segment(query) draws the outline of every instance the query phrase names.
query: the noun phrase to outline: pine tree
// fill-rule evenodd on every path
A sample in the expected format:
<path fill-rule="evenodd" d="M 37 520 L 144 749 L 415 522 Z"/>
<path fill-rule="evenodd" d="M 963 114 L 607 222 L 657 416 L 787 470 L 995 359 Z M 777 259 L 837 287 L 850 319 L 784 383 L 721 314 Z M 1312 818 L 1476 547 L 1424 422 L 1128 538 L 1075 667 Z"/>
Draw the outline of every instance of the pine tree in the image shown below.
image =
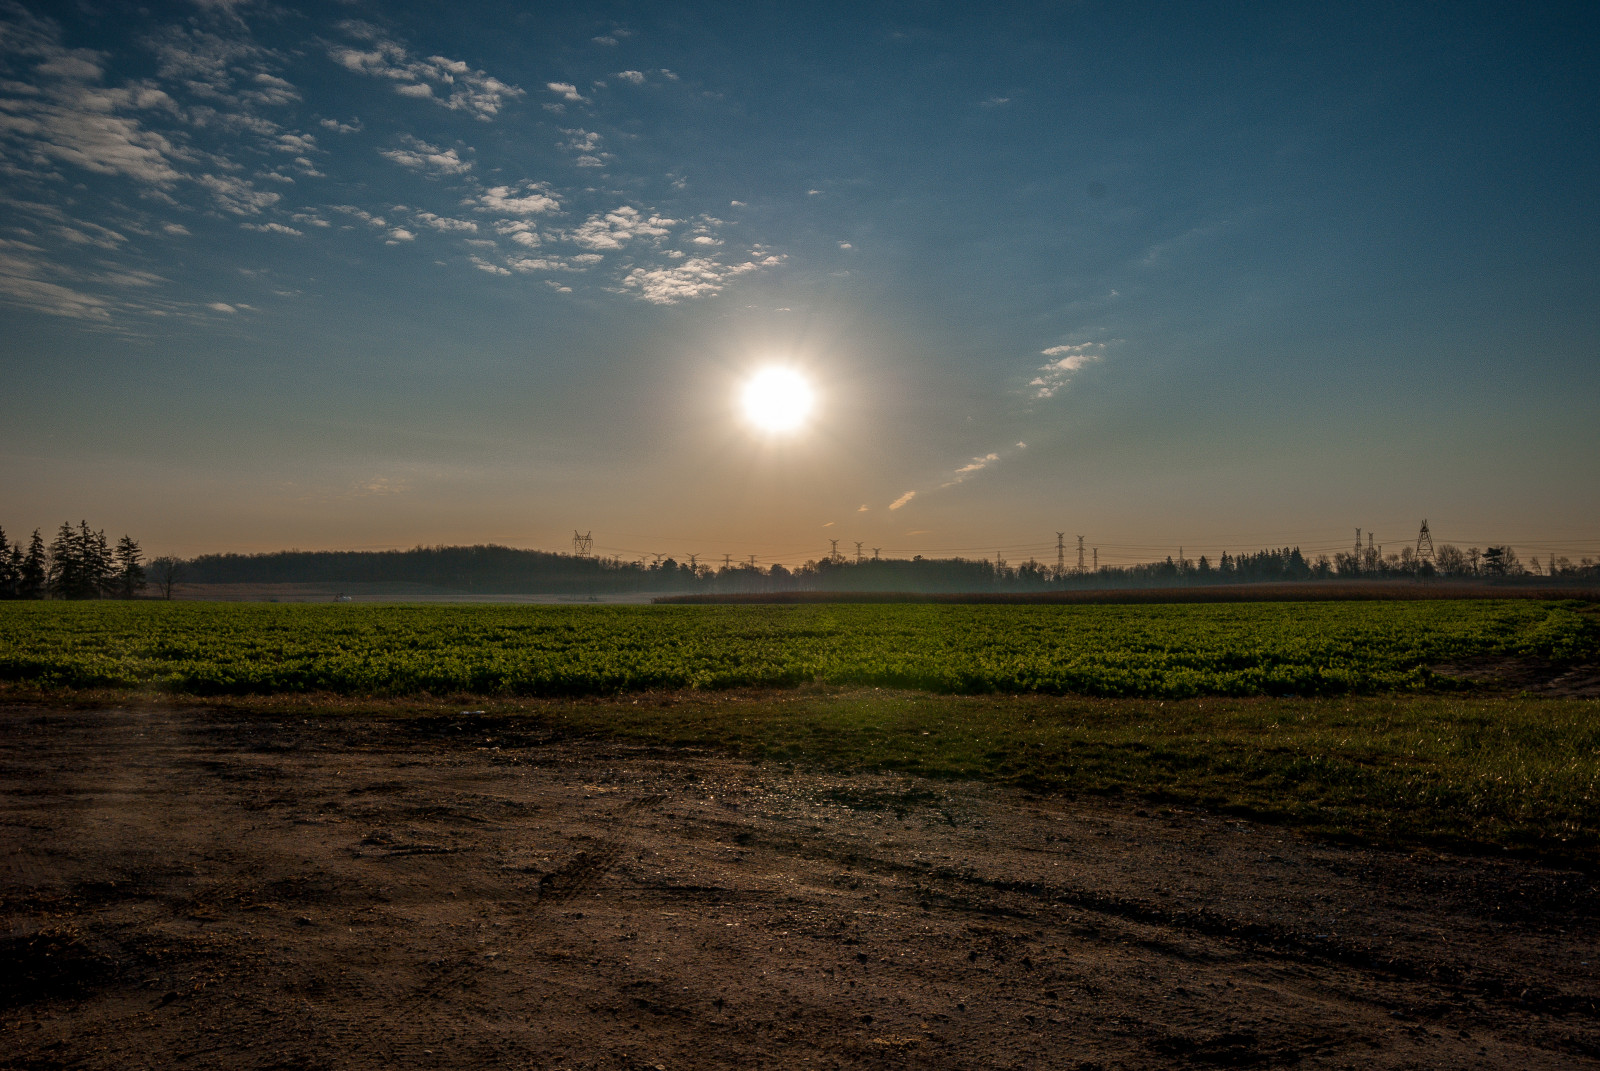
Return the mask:
<path fill-rule="evenodd" d="M 15 599 L 19 577 L 16 562 L 16 552 L 9 542 L 2 527 L 0 530 L 0 599 Z"/>
<path fill-rule="evenodd" d="M 49 548 L 47 582 L 50 595 L 59 598 L 76 598 L 81 597 L 83 571 L 79 546 L 74 531 L 68 523 L 63 522 Z"/>
<path fill-rule="evenodd" d="M 35 600 L 45 598 L 49 575 L 49 564 L 46 547 L 39 530 L 35 529 L 32 535 L 26 555 L 22 560 L 19 572 L 18 598 Z"/>
<path fill-rule="evenodd" d="M 97 532 L 89 529 L 86 521 L 81 521 L 78 538 L 83 549 L 83 559 L 85 566 L 86 597 L 99 598 L 115 593 L 116 564 L 103 530 Z"/>
<path fill-rule="evenodd" d="M 131 599 L 146 587 L 146 575 L 142 564 L 140 545 L 128 535 L 124 535 L 118 542 L 115 553 L 117 592 L 120 598 Z"/>

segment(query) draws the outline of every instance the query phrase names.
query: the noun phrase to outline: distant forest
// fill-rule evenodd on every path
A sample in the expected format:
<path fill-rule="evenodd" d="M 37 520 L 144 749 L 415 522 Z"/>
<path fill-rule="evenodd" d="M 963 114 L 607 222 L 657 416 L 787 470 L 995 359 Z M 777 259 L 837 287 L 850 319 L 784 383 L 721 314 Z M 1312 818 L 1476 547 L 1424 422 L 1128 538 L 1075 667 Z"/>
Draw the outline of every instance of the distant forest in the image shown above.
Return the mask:
<path fill-rule="evenodd" d="M 740 563 L 717 567 L 679 562 L 669 557 L 650 563 L 485 545 L 385 551 L 286 551 L 251 555 L 216 554 L 187 559 L 164 557 L 144 562 L 138 543 L 125 535 L 115 546 L 83 521 L 76 527 L 64 523 L 48 544 L 36 529 L 28 543 L 11 543 L 0 529 L 0 599 L 168 597 L 189 585 L 314 583 L 329 584 L 402 583 L 476 594 L 728 593 L 806 591 L 948 593 L 1027 592 L 1105 588 L 1159 588 L 1268 582 L 1443 578 L 1593 582 L 1600 579 L 1600 563 L 1586 557 L 1576 564 L 1563 557 L 1522 562 L 1511 546 L 1466 549 L 1442 544 L 1431 559 L 1419 560 L 1412 547 L 1383 557 L 1374 548 L 1311 559 L 1292 547 L 1222 555 L 1214 562 L 1205 556 L 1087 570 L 1063 569 L 1031 560 L 1019 564 L 960 558 L 865 559 L 824 558 L 793 568 Z"/>

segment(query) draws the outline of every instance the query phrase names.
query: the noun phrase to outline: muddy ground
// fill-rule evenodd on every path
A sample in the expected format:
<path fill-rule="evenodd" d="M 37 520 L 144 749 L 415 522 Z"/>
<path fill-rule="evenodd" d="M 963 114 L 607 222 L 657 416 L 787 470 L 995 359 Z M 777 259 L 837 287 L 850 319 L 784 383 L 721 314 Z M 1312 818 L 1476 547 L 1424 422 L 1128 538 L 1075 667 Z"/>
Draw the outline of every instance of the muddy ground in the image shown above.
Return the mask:
<path fill-rule="evenodd" d="M 82 710 L 0 707 L 0 1066 L 8 1068 L 829 1068 L 1466 1067 L 1536 1069 L 1600 1066 L 1600 897 L 1596 875 L 1532 863 L 1342 847 L 1215 815 L 892 776 L 851 776 L 553 737 L 463 717 L 409 723 L 348 717 L 318 722 L 160 707 Z"/>

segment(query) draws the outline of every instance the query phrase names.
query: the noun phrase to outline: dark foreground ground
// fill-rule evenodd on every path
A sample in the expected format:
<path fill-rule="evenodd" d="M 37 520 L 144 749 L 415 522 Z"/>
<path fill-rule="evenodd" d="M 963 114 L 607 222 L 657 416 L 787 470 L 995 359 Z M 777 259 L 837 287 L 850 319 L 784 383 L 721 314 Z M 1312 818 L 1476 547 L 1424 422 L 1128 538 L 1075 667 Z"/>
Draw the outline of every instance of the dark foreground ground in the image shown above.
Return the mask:
<path fill-rule="evenodd" d="M 845 776 L 477 727 L 473 720 L 302 719 L 155 706 L 78 711 L 13 705 L 0 709 L 0 1060 L 4 1068 L 894 1068 L 1399 1067 L 1569 1068 L 1600 1065 L 1600 902 L 1594 874 L 1528 863 L 1339 847 L 1205 813 L 1031 796 L 1013 789 L 885 776 Z"/>

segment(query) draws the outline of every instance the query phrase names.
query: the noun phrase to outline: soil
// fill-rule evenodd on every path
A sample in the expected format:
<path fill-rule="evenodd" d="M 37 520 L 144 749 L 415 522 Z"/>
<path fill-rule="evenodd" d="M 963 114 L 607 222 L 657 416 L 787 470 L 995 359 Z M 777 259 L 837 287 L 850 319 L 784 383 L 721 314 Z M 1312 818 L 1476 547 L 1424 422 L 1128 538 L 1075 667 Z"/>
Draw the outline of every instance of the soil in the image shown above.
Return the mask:
<path fill-rule="evenodd" d="M 1486 656 L 1467 661 L 1431 666 L 1431 670 L 1440 676 L 1474 684 L 1482 691 L 1493 693 L 1523 693 L 1553 697 L 1600 698 L 1600 662 L 1554 663 L 1534 657 L 1506 656 Z"/>
<path fill-rule="evenodd" d="M 1596 874 L 1533 862 L 1383 850 L 1318 842 L 1275 827 L 1128 802 L 1033 796 L 1012 788 L 754 765 L 713 753 L 651 750 L 556 736 L 466 714 L 407 720 L 344 716 L 313 720 L 154 705 L 97 710 L 0 707 L 0 1066 L 11 1068 L 737 1068 L 1600 1067 L 1600 898 Z"/>

